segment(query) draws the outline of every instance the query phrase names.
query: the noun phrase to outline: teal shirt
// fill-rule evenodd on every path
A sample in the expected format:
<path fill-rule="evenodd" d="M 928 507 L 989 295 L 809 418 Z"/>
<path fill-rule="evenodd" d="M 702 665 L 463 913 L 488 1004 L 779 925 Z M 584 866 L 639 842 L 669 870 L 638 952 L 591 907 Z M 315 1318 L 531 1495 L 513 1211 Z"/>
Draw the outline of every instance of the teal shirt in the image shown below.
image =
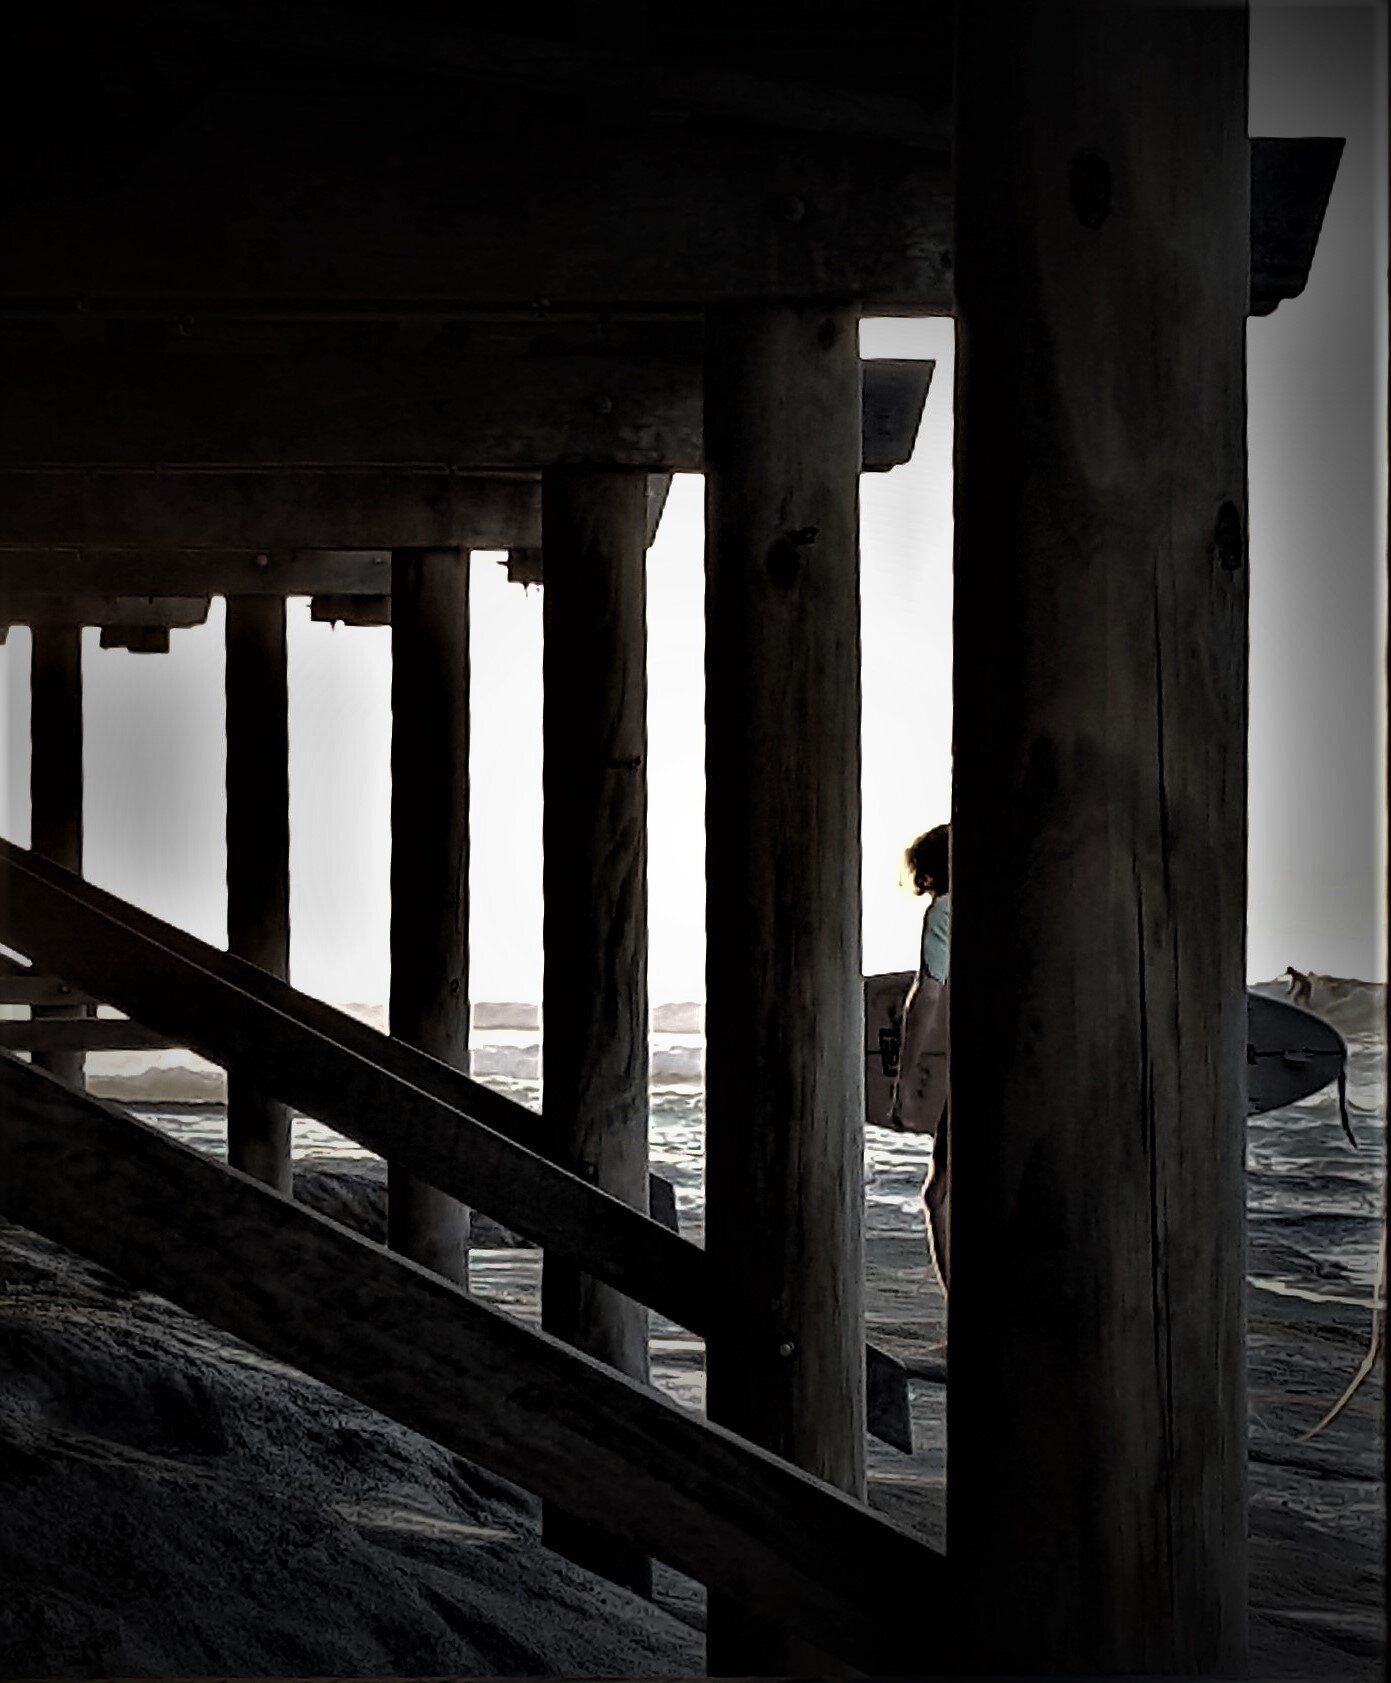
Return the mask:
<path fill-rule="evenodd" d="M 923 974 L 942 984 L 948 980 L 950 954 L 951 904 L 949 892 L 937 896 L 927 910 L 924 920 L 921 953 L 921 966 Z"/>

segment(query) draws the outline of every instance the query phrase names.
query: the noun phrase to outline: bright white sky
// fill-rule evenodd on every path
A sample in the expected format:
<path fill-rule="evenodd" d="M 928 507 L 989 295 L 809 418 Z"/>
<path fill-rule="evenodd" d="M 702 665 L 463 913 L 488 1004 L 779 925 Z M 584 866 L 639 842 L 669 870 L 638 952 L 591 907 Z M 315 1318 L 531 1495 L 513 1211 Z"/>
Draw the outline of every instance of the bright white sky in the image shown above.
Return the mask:
<path fill-rule="evenodd" d="M 1371 7 L 1348 6 L 1331 34 L 1328 9 L 1277 5 L 1253 13 L 1252 132 L 1348 135 L 1348 148 L 1308 291 L 1250 329 L 1252 604 L 1249 976 L 1271 977 L 1287 964 L 1342 975 L 1384 977 L 1384 512 L 1385 414 L 1385 229 L 1374 221 L 1386 198 L 1374 127 Z M 879 320 L 863 324 L 863 354 L 936 358 L 937 368 L 913 463 L 862 481 L 864 701 L 864 959 L 867 973 L 913 967 L 921 908 L 898 884 L 900 850 L 915 832 L 948 817 L 951 722 L 951 322 Z M 96 632 L 85 635 L 88 876 L 212 942 L 225 941 L 221 602 L 202 628 L 175 632 L 168 656 L 98 650 Z M 334 1001 L 384 1001 L 387 987 L 390 631 L 314 625 L 302 600 L 291 603 L 292 969 L 296 985 Z M 494 558 L 473 557 L 473 997 L 537 1000 L 541 978 L 540 595 L 509 584 Z M 651 994 L 656 1003 L 703 993 L 702 486 L 678 477 L 649 563 Z M 0 833 L 27 844 L 28 633 L 14 630 L 0 653 L 0 694 L 9 773 L 0 785 Z"/>

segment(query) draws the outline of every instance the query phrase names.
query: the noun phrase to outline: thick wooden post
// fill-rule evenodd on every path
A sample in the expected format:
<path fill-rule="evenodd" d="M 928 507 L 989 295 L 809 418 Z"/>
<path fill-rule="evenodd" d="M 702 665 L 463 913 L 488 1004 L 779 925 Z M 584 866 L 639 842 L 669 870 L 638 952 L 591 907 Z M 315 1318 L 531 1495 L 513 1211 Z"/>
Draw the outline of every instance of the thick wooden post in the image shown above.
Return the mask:
<path fill-rule="evenodd" d="M 860 679 L 858 505 L 861 432 L 857 315 L 852 307 L 773 306 L 726 307 L 707 317 L 705 416 L 707 557 L 707 1252 L 727 1287 L 706 1346 L 709 1416 L 854 1495 L 864 1493 L 863 1118 L 860 837 Z M 717 1599 L 710 1608 L 709 1672 L 802 1670 L 780 1637 Z"/>
<path fill-rule="evenodd" d="M 634 471 L 562 467 L 542 475 L 542 530 L 544 550 L 544 865 L 543 1114 L 558 1163 L 644 1212 L 648 1206 L 647 774 L 646 757 L 646 474 Z M 644 1307 L 548 1255 L 543 1272 L 542 1325 L 547 1330 L 641 1382 L 649 1378 L 648 1315 Z M 542 1531 L 548 1546 L 644 1594 L 651 1588 L 651 1564 L 641 1552 L 547 1507 Z"/>
<path fill-rule="evenodd" d="M 1244 343 L 1248 288 L 1247 22 L 1242 6 L 975 6 L 958 8 L 956 263 L 960 348 L 956 499 L 952 1183 L 948 1557 L 956 1583 L 957 1665 L 998 1672 L 1241 1674 L 1246 1633 L 1243 1120 L 1247 598 Z"/>
<path fill-rule="evenodd" d="M 226 824 L 229 951 L 281 980 L 289 980 L 289 877 L 288 683 L 285 598 L 228 596 L 226 603 Z M 228 1162 L 287 1195 L 292 1191 L 290 1108 L 251 1084 L 240 1071 L 228 1072 Z"/>
<path fill-rule="evenodd" d="M 80 626 L 34 626 L 31 633 L 31 782 L 31 849 L 67 869 L 81 874 L 83 850 L 83 700 Z M 85 1054 L 81 1052 L 46 1052 L 33 1054 L 34 1064 L 76 1087 L 84 1084 Z M 33 1007 L 34 1018 L 75 1018 L 90 1014 L 86 1005 Z"/>
<path fill-rule="evenodd" d="M 390 1034 L 460 1069 L 468 1070 L 469 1020 L 469 553 L 435 548 L 393 552 L 392 641 Z M 460 1202 L 389 1165 L 388 1192 L 388 1242 L 391 1248 L 466 1288 L 468 1277 L 469 1211 Z"/>

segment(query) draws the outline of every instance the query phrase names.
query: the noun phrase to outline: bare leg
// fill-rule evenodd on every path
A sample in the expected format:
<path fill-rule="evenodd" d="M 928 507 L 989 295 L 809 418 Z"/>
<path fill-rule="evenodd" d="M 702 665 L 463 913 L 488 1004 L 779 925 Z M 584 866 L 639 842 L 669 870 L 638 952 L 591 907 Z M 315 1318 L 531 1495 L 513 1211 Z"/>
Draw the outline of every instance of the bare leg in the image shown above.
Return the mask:
<path fill-rule="evenodd" d="M 944 1112 L 936 1134 L 932 1158 L 922 1193 L 926 1218 L 929 1251 L 944 1296 L 948 1296 L 950 1263 L 950 1180 L 949 1127 L 950 1105 Z"/>

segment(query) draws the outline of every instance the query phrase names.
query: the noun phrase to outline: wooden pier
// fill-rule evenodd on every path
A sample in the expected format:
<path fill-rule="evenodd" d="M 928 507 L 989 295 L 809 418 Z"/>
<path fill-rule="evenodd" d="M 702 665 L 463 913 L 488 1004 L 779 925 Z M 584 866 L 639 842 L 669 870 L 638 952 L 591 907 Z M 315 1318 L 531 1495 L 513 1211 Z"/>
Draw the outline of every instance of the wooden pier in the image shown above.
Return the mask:
<path fill-rule="evenodd" d="M 32 848 L 0 842 L 0 941 L 30 962 L 4 966 L 0 994 L 34 1013 L 0 1032 L 0 1211 L 536 1493 L 548 1546 L 642 1594 L 658 1558 L 710 1587 L 708 1671 L 1234 1673 L 1246 1660 L 1241 1039 L 1245 834 L 1245 322 L 1301 290 L 1338 159 L 1337 142 L 1247 140 L 1244 9 L 886 5 L 850 33 L 791 6 L 703 6 L 679 22 L 639 0 L 624 40 L 586 8 L 456 8 L 435 18 L 364 6 L 294 16 L 189 0 L 137 0 L 124 42 L 97 28 L 63 75 L 126 102 L 127 126 L 78 99 L 5 217 L 0 289 L 0 624 L 33 628 Z M 866 1435 L 907 1446 L 906 1374 L 864 1334 L 858 477 L 910 459 L 932 364 L 860 359 L 859 320 L 877 314 L 958 316 L 953 1177 L 949 1532 L 944 1556 L 866 1507 Z M 653 1219 L 648 1153 L 645 560 L 673 471 L 705 474 L 707 540 L 707 1247 Z M 217 951 L 82 880 L 82 632 L 154 656 L 226 597 L 228 952 Z M 286 599 L 322 618 L 392 626 L 391 1036 L 361 1026 L 291 985 Z M 544 592 L 545 1091 L 539 1117 L 469 1079 L 469 959 L 470 552 L 490 548 Z M 229 1071 L 228 1168 L 196 1157 L 83 1091 L 84 1051 L 120 1045 L 186 1045 Z M 293 1202 L 290 1107 L 320 1118 L 389 1162 L 388 1254 Z M 468 1296 L 471 1209 L 544 1251 L 542 1330 L 522 1326 Z M 708 1421 L 666 1403 L 649 1385 L 649 1311 L 706 1340 Z M 36 120 L 21 98 L 0 119 L 8 140 Z M 84 159 L 112 147 L 98 191 Z"/>

